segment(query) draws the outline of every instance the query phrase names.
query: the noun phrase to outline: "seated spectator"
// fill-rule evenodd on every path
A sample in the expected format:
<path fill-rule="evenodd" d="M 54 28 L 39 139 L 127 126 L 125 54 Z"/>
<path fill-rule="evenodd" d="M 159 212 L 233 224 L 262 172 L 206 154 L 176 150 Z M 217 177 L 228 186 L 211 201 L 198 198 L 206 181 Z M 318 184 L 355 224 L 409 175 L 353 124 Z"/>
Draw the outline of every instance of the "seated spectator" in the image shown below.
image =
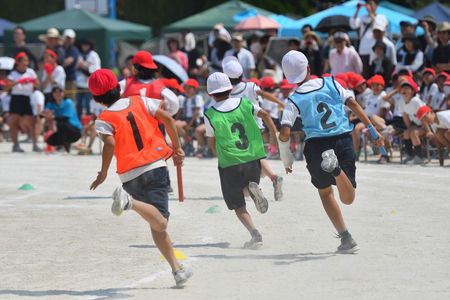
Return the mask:
<path fill-rule="evenodd" d="M 386 93 L 384 90 L 385 83 L 383 77 L 379 75 L 376 75 L 371 78 L 371 87 L 372 93 L 368 95 L 363 106 L 366 114 L 370 119 L 374 114 L 384 118 L 390 106 L 388 102 L 383 101 L 383 97 L 385 97 Z M 365 127 L 364 123 L 359 120 L 355 125 L 353 132 L 352 132 L 354 148 L 357 153 L 357 159 L 360 153 L 360 133 Z M 364 150 L 367 151 L 367 149 Z"/>
<path fill-rule="evenodd" d="M 52 93 L 53 86 L 57 85 L 60 86 L 64 86 L 66 78 L 66 74 L 64 68 L 57 64 L 58 58 L 56 53 L 50 49 L 46 49 L 44 55 L 44 69 L 42 79 L 43 92 L 45 97 L 45 105 L 51 101 L 52 97 L 51 93 Z"/>
<path fill-rule="evenodd" d="M 278 104 L 263 98 L 262 109 L 266 111 L 270 116 L 276 127 L 278 131 L 281 129 L 281 125 L 279 121 L 279 106 Z M 270 134 L 268 126 L 263 121 L 264 128 L 262 132 L 263 139 L 270 144 L 269 152 L 267 155 L 267 159 L 274 159 L 279 158 L 276 149 L 276 143 L 275 138 Z M 275 96 L 277 96 L 275 92 L 275 82 L 273 78 L 269 77 L 265 77 L 261 79 L 260 89 Z"/>
<path fill-rule="evenodd" d="M 35 118 L 36 124 L 36 135 L 38 138 L 41 134 L 43 130 L 43 125 L 45 124 L 45 120 L 46 119 L 41 116 L 44 110 L 45 104 L 45 98 L 44 94 L 40 91 L 36 89 L 30 96 L 30 104 L 32 108 L 33 114 Z"/>
<path fill-rule="evenodd" d="M 189 136 L 189 129 L 194 129 L 195 130 L 197 126 L 204 124 L 203 116 L 204 117 L 203 111 L 204 107 L 204 100 L 197 92 L 199 86 L 197 80 L 191 79 L 186 82 L 184 89 L 184 94 L 177 96 L 180 102 L 179 106 L 180 108 L 175 118 L 175 125 L 179 134 L 184 140 L 184 145 L 186 156 L 194 153 L 191 140 Z M 203 138 L 198 142 L 203 144 L 204 147 L 204 142 Z"/>
<path fill-rule="evenodd" d="M 70 145 L 80 139 L 82 127 L 75 110 L 73 102 L 70 98 L 65 98 L 63 86 L 53 86 L 52 93 L 53 101 L 47 104 L 43 115 L 47 120 L 49 129 L 54 132 L 46 139 L 47 144 L 53 146 L 57 146 L 68 152 L 70 151 Z M 55 130 L 55 126 L 54 121 L 56 121 L 56 133 Z"/>
<path fill-rule="evenodd" d="M 313 31 L 307 31 L 303 36 L 300 46 L 300 51 L 307 57 L 312 75 L 321 76 L 323 70 L 322 61 L 322 55 L 321 40 L 319 36 Z"/>
<path fill-rule="evenodd" d="M 424 63 L 424 57 L 423 53 L 420 49 L 420 42 L 414 34 L 409 34 L 404 37 L 404 46 L 398 51 L 397 56 L 397 63 L 396 70 L 405 69 L 405 68 L 411 70 L 413 74 L 419 71 L 423 67 Z"/>
<path fill-rule="evenodd" d="M 178 40 L 174 38 L 170 38 L 167 43 L 167 46 L 170 52 L 165 55 L 171 58 L 180 64 L 187 73 L 189 69 L 189 67 L 188 58 L 185 52 L 180 51 L 179 42 Z"/>
<path fill-rule="evenodd" d="M 369 66 L 373 61 L 377 57 L 373 49 L 373 46 L 379 41 L 383 42 L 386 46 L 385 56 L 389 58 L 390 59 L 393 66 L 397 66 L 397 56 L 394 44 L 385 36 L 385 33 L 387 29 L 388 24 L 387 21 L 382 21 L 378 22 L 375 22 L 373 26 L 373 33 L 374 41 L 372 44 L 370 52 L 370 55 Z"/>
<path fill-rule="evenodd" d="M 359 74 L 355 74 L 351 76 L 349 76 L 349 82 L 352 87 L 353 85 L 353 91 L 355 91 L 356 98 L 355 99 L 360 106 L 363 107 L 367 97 L 372 94 L 373 94 L 372 90 L 368 87 L 366 80 L 360 75 Z M 356 125 L 356 123 L 353 123 L 351 119 L 350 122 Z"/>
<path fill-rule="evenodd" d="M 450 73 L 450 22 L 445 21 L 438 24 L 437 29 L 438 38 L 441 43 L 435 48 L 433 52 L 432 63 L 432 67 L 437 73 L 442 72 L 446 72 Z"/>
<path fill-rule="evenodd" d="M 13 38 L 15 43 L 12 45 L 11 50 L 11 56 L 14 57 L 18 54 L 22 52 L 26 53 L 30 60 L 30 68 L 35 69 L 35 71 L 38 67 L 38 60 L 34 53 L 30 50 L 26 44 L 26 32 L 24 28 L 20 26 L 18 26 L 14 29 L 13 34 Z"/>
<path fill-rule="evenodd" d="M 420 91 L 420 98 L 429 106 L 431 106 L 431 99 L 434 94 L 438 92 L 438 87 L 436 83 L 435 82 L 435 77 L 436 75 L 434 70 L 430 68 L 427 68 L 422 71 L 422 76 L 423 82 Z"/>
<path fill-rule="evenodd" d="M 450 107 L 448 104 L 448 100 L 445 94 L 444 89 L 445 83 L 450 77 L 447 73 L 443 72 L 439 74 L 438 73 L 436 80 L 436 81 L 438 88 L 438 92 L 437 92 L 433 95 L 432 96 L 430 106 L 433 110 L 435 112 L 449 109 Z"/>
<path fill-rule="evenodd" d="M 92 150 L 92 146 L 94 141 L 97 134 L 95 128 L 95 121 L 100 114 L 106 109 L 106 107 L 96 102 L 93 98 L 90 101 L 90 107 L 89 111 L 91 112 L 91 118 L 82 128 L 81 144 L 77 145 L 78 150 L 80 155 L 88 155 L 93 154 Z M 90 138 L 88 145 L 86 142 L 87 138 L 88 134 Z"/>
<path fill-rule="evenodd" d="M 333 41 L 335 45 L 335 49 L 330 50 L 329 57 L 330 71 L 331 75 L 335 76 L 339 73 L 353 72 L 361 75 L 363 69 L 362 62 L 358 54 L 354 49 L 347 47 L 346 32 L 338 31 L 333 34 Z"/>
<path fill-rule="evenodd" d="M 394 67 L 390 59 L 386 57 L 385 52 L 386 54 L 386 45 L 381 41 L 377 41 L 373 47 L 373 51 L 376 53 L 376 58 L 372 61 L 371 66 L 371 72 L 372 76 L 375 75 L 381 75 L 383 78 L 387 86 L 390 86 L 390 81 L 392 72 L 394 71 Z"/>
<path fill-rule="evenodd" d="M 177 79 L 173 78 L 169 79 L 165 78 L 162 78 L 161 80 L 169 90 L 170 90 L 177 96 L 178 96 L 185 92 L 184 88 L 178 83 Z M 177 110 L 176 114 L 178 112 Z"/>
<path fill-rule="evenodd" d="M 253 77 L 253 73 L 255 69 L 255 61 L 253 56 L 251 52 L 243 47 L 244 40 L 242 34 L 238 32 L 234 32 L 232 36 L 232 44 L 233 48 L 225 52 L 225 56 L 236 56 L 244 71 L 243 76 L 244 80 L 247 80 Z"/>
<path fill-rule="evenodd" d="M 125 61 L 125 67 L 121 70 L 121 74 L 118 79 L 119 82 L 128 77 L 132 75 L 133 75 L 133 61 L 134 55 L 131 55 L 127 57 Z"/>
<path fill-rule="evenodd" d="M 400 22 L 400 26 L 401 36 L 396 40 L 395 44 L 395 48 L 397 52 L 402 48 L 403 48 L 405 40 L 405 37 L 410 34 L 414 34 L 414 31 L 415 29 L 413 25 L 410 21 L 402 21 Z"/>
<path fill-rule="evenodd" d="M 417 95 L 418 91 L 418 87 L 411 77 L 407 76 L 399 76 L 400 87 L 400 93 L 402 97 L 399 104 L 399 109 L 403 114 L 404 121 L 407 128 L 404 132 L 404 143 L 407 153 L 407 157 L 399 163 L 404 164 L 410 163 L 417 164 L 421 164 L 425 163 L 425 160 L 420 140 L 420 137 L 426 135 L 433 136 L 428 126 L 423 126 L 421 121 L 417 117 L 416 113 L 419 108 L 426 105 Z"/>

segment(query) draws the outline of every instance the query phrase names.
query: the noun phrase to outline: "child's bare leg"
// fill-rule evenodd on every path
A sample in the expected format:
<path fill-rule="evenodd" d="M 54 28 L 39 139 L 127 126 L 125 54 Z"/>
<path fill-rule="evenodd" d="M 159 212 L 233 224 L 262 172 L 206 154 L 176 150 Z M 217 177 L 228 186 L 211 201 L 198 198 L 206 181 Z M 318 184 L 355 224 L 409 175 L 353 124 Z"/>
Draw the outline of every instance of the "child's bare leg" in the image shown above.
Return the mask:
<path fill-rule="evenodd" d="M 176 258 L 173 249 L 172 243 L 170 239 L 169 235 L 166 230 L 162 231 L 154 230 L 156 229 L 151 228 L 152 236 L 156 246 L 161 253 L 166 259 L 170 265 L 172 269 L 172 271 L 179 270 L 181 269 L 181 265 Z"/>
<path fill-rule="evenodd" d="M 13 143 L 17 143 L 18 137 L 19 124 L 20 120 L 20 115 L 18 114 L 11 114 L 11 121 L 10 126 L 11 136 Z"/>
<path fill-rule="evenodd" d="M 363 129 L 365 125 L 362 123 L 358 123 L 355 127 L 352 133 L 354 148 L 356 150 L 358 150 L 360 146 L 360 133 L 362 129 Z"/>
<path fill-rule="evenodd" d="M 275 175 L 271 170 L 266 161 L 264 160 L 266 159 L 262 159 L 260 160 L 261 164 L 261 168 L 263 173 L 267 176 L 272 179 Z"/>
<path fill-rule="evenodd" d="M 175 121 L 175 124 L 178 132 L 181 137 L 182 137 L 186 144 L 189 144 L 189 141 L 187 133 L 185 129 L 186 125 L 187 127 L 187 122 L 177 120 L 179 121 Z"/>
<path fill-rule="evenodd" d="M 335 229 L 339 232 L 346 230 L 346 226 L 343 219 L 339 206 L 334 196 L 333 188 L 331 186 L 325 189 L 319 189 L 318 191 L 324 208 Z"/>
<path fill-rule="evenodd" d="M 204 147 L 205 145 L 205 141 L 204 136 L 205 130 L 206 132 L 205 126 L 204 124 L 200 124 L 195 130 L 195 135 L 198 143 L 200 147 Z"/>
<path fill-rule="evenodd" d="M 339 192 L 339 196 L 342 203 L 348 205 L 352 204 L 355 198 L 355 189 L 345 173 L 341 171 L 340 175 L 336 177 L 335 178 L 337 187 Z"/>
<path fill-rule="evenodd" d="M 411 129 L 410 134 L 413 146 L 417 146 L 421 144 L 420 141 L 420 136 L 424 134 L 425 134 L 425 129 L 422 127 L 413 127 L 415 128 Z"/>
<path fill-rule="evenodd" d="M 436 133 L 436 137 L 442 145 L 443 145 L 448 149 L 450 149 L 450 130 L 438 129 Z"/>
<path fill-rule="evenodd" d="M 26 121 L 29 125 L 30 134 L 33 142 L 35 145 L 37 141 L 36 128 L 35 123 L 35 119 L 33 115 L 28 115 L 26 116 L 25 117 Z"/>
<path fill-rule="evenodd" d="M 246 228 L 250 233 L 255 227 L 249 214 L 246 209 L 246 207 L 245 205 L 241 207 L 236 209 L 235 210 L 236 215 L 241 222 Z"/>
<path fill-rule="evenodd" d="M 95 125 L 93 125 L 92 127 L 91 125 L 89 136 L 90 138 L 88 148 L 90 149 L 92 146 L 94 141 L 97 134 L 95 129 Z"/>

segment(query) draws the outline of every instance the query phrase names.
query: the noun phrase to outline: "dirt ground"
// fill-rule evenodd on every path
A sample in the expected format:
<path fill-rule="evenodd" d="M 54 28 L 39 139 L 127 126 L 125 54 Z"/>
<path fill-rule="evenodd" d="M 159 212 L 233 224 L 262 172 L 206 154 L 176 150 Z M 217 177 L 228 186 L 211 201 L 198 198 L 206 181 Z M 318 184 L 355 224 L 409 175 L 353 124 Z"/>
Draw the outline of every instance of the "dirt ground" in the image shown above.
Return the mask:
<path fill-rule="evenodd" d="M 333 238 L 335 231 L 323 210 L 317 191 L 312 185 L 303 161 L 294 162 L 294 174 L 283 175 L 285 201 L 275 203 L 272 185 L 268 178 L 262 179 L 261 186 L 269 201 L 269 211 L 263 215 L 259 214 L 250 199 L 247 206 L 256 226 L 263 235 L 264 247 L 256 251 L 242 249 L 243 244 L 251 237 L 232 212 L 227 210 L 221 194 L 216 159 L 187 158 L 183 170 L 185 201 L 180 203 L 176 194 L 170 197 L 170 212 L 169 233 L 175 248 L 188 257 L 183 263 L 192 268 L 195 274 L 184 287 L 176 288 L 167 262 L 162 259 L 151 238 L 148 224 L 133 211 L 126 211 L 119 218 L 111 213 L 111 193 L 120 182 L 113 163 L 105 183 L 95 191 L 88 191 L 101 165 L 101 157 L 58 154 L 47 155 L 31 153 L 31 145 L 24 144 L 25 154 L 11 153 L 11 143 L 0 143 L 0 299 L 311 299 L 450 299 L 450 218 L 449 167 L 439 167 L 436 160 L 427 166 L 379 165 L 373 162 L 357 162 L 357 190 L 355 202 L 349 206 L 341 205 L 346 224 L 361 249 L 356 255 L 335 254 L 340 239 Z M 268 163 L 276 173 L 282 175 L 284 170 L 281 161 L 273 160 Z M 223 212 L 210 214 L 204 212 L 217 205 L 223 208 Z M 176 171 L 170 166 L 171 179 L 176 190 Z M 31 184 L 36 190 L 18 190 L 24 184 Z"/>

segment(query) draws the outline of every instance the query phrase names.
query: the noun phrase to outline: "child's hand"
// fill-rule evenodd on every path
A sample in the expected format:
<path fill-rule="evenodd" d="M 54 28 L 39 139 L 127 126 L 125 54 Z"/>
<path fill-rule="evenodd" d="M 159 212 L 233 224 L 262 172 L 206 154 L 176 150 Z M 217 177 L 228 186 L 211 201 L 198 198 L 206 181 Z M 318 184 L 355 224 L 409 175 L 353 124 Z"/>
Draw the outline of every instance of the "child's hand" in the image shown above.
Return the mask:
<path fill-rule="evenodd" d="M 98 186 L 104 182 L 107 176 L 107 174 L 103 174 L 102 172 L 98 172 L 98 175 L 96 180 L 91 184 L 90 189 L 91 190 L 95 190 Z"/>
<path fill-rule="evenodd" d="M 383 136 L 377 131 L 376 131 L 378 138 L 377 140 L 374 140 L 374 144 L 378 147 L 384 147 L 384 140 L 385 140 Z"/>
<path fill-rule="evenodd" d="M 431 138 L 429 139 L 434 138 L 434 136 L 435 136 L 433 132 L 430 131 L 426 133 L 426 137 Z"/>
<path fill-rule="evenodd" d="M 292 173 L 292 166 L 288 167 L 290 168 L 285 168 L 286 172 L 286 174 Z"/>
<path fill-rule="evenodd" d="M 181 148 L 177 148 L 173 149 L 174 152 L 172 157 L 173 157 L 174 166 L 184 166 L 185 153 L 184 152 L 182 148 L 180 147 Z"/>

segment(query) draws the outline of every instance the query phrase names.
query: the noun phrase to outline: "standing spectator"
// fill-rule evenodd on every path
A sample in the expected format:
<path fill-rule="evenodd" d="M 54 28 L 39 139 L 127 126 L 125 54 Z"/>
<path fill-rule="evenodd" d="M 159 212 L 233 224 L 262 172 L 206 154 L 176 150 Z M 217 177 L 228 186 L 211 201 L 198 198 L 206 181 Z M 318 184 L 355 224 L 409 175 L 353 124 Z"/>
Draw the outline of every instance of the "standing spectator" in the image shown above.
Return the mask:
<path fill-rule="evenodd" d="M 180 51 L 180 47 L 179 42 L 178 40 L 174 38 L 170 38 L 167 43 L 167 47 L 168 47 L 170 52 L 165 55 L 171 58 L 180 64 L 187 73 L 188 71 L 189 66 L 188 63 L 188 58 L 186 54 L 184 52 Z"/>
<path fill-rule="evenodd" d="M 222 72 L 222 61 L 225 56 L 226 52 L 231 49 L 231 47 L 230 43 L 229 43 L 226 35 L 219 35 L 217 39 L 213 42 L 213 47 L 211 51 L 210 60 L 210 65 L 211 67 L 210 74 L 212 74 L 216 72 Z"/>
<path fill-rule="evenodd" d="M 421 44 L 421 49 L 425 56 L 426 67 L 431 67 L 431 63 L 434 50 L 438 45 L 436 38 L 434 34 L 436 27 L 436 21 L 434 16 L 430 14 L 426 14 L 418 21 L 418 25 L 424 29 L 424 35 L 418 36 L 418 38 Z"/>
<path fill-rule="evenodd" d="M 183 31 L 181 41 L 182 46 L 180 50 L 187 54 L 188 60 L 188 76 L 191 78 L 198 79 L 199 70 L 199 66 L 197 63 L 198 59 L 199 59 L 203 58 L 199 50 L 196 46 L 196 41 L 195 37 L 193 33 L 188 31 Z M 205 60 L 202 59 L 202 65 Z"/>
<path fill-rule="evenodd" d="M 371 75 L 381 75 L 386 83 L 386 86 L 390 86 L 389 82 L 390 82 L 392 72 L 394 71 L 394 67 L 390 59 L 385 56 L 386 50 L 386 45 L 381 41 L 377 41 L 374 46 L 373 50 L 377 57 L 372 61 L 371 66 Z"/>
<path fill-rule="evenodd" d="M 350 20 L 350 27 L 355 30 L 359 29 L 358 30 L 359 36 L 360 38 L 359 51 L 363 65 L 363 78 L 370 78 L 370 53 L 372 48 L 375 43 L 375 39 L 373 33 L 373 26 L 375 22 L 387 24 L 386 16 L 379 14 L 375 14 L 378 7 L 378 0 L 367 0 L 366 3 L 366 9 L 369 14 L 359 17 L 358 18 L 358 14 L 361 7 L 360 3 L 357 4 L 357 8 L 354 16 Z"/>
<path fill-rule="evenodd" d="M 25 52 L 31 61 L 30 62 L 30 67 L 33 69 L 37 69 L 38 65 L 38 60 L 37 58 L 31 50 L 27 47 L 26 42 L 26 32 L 24 28 L 20 26 L 18 26 L 14 29 L 13 33 L 13 37 L 15 44 L 12 45 L 11 52 L 11 56 L 14 57 L 18 54 L 22 52 Z"/>
<path fill-rule="evenodd" d="M 65 56 L 65 52 L 63 47 L 61 46 L 62 42 L 62 38 L 60 35 L 58 30 L 54 28 L 49 28 L 51 29 L 48 29 L 46 34 L 42 34 L 38 36 L 38 39 L 45 42 L 46 44 L 46 48 L 51 50 L 55 52 L 57 54 L 58 58 L 58 64 L 62 64 L 62 60 L 63 60 Z"/>
<path fill-rule="evenodd" d="M 308 31 L 303 35 L 303 39 L 300 45 L 300 51 L 307 57 L 311 71 L 311 75 L 321 76 L 322 72 L 321 40 L 319 36 L 313 31 Z"/>
<path fill-rule="evenodd" d="M 63 64 L 64 69 L 66 73 L 66 80 L 65 84 L 66 94 L 67 98 L 71 99 L 75 105 L 76 97 L 77 82 L 76 77 L 76 67 L 78 59 L 80 55 L 79 51 L 74 45 L 76 35 L 73 29 L 66 29 L 63 34 L 65 46 L 65 54 Z"/>
<path fill-rule="evenodd" d="M 402 21 L 401 23 L 400 21 L 400 26 L 401 36 L 396 40 L 395 44 L 395 48 L 397 52 L 402 48 L 403 48 L 405 40 L 405 37 L 410 34 L 414 34 L 414 27 L 410 21 Z"/>
<path fill-rule="evenodd" d="M 78 89 L 76 97 L 77 107 L 77 114 L 79 119 L 83 111 L 83 107 L 87 108 L 86 109 L 86 115 L 89 115 L 91 113 L 89 108 L 90 102 L 92 95 L 89 90 L 88 84 L 89 76 L 95 71 L 101 68 L 101 61 L 98 54 L 93 50 L 94 46 L 92 42 L 89 38 L 86 37 L 81 40 L 81 52 L 76 66 L 77 72 L 77 83 Z"/>
<path fill-rule="evenodd" d="M 424 57 L 423 53 L 420 49 L 420 43 L 417 37 L 413 34 L 409 34 L 404 37 L 404 46 L 398 51 L 397 58 L 397 63 L 396 70 L 405 69 L 409 69 L 413 73 L 420 71 L 423 66 L 424 62 Z"/>
<path fill-rule="evenodd" d="M 121 70 L 121 74 L 119 77 L 118 81 L 120 81 L 128 77 L 129 76 L 133 75 L 133 61 L 134 55 L 130 55 L 126 58 L 125 63 L 125 67 Z"/>
<path fill-rule="evenodd" d="M 302 32 L 302 36 L 303 36 L 308 32 L 313 30 L 311 25 L 310 24 L 306 24 L 302 27 L 301 32 Z"/>
<path fill-rule="evenodd" d="M 264 55 L 265 51 L 267 47 L 270 36 L 266 35 L 260 38 L 260 47 L 259 52 L 257 58 L 257 65 L 256 67 L 257 75 L 256 77 L 260 78 L 264 77 L 264 74 L 265 70 L 271 70 L 275 71 L 276 67 L 275 63 Z"/>
<path fill-rule="evenodd" d="M 44 55 L 44 69 L 42 78 L 43 92 L 45 96 L 45 105 L 50 102 L 52 98 L 51 94 L 52 90 L 55 85 L 63 86 L 66 79 L 66 75 L 63 67 L 57 64 L 58 57 L 55 52 L 49 49 L 46 49 Z"/>
<path fill-rule="evenodd" d="M 28 123 L 31 137 L 33 141 L 33 151 L 38 152 L 43 151 L 37 145 L 37 138 L 35 132 L 35 121 L 30 102 L 30 96 L 37 87 L 39 87 L 40 83 L 34 70 L 28 68 L 29 60 L 25 52 L 21 52 L 15 57 L 16 65 L 15 69 L 8 75 L 7 80 L 8 80 L 4 89 L 5 91 L 10 93 L 11 99 L 9 111 L 11 115 L 11 124 L 10 122 L 11 137 L 14 144 L 12 151 L 15 152 L 24 152 L 24 150 L 20 148 L 18 141 L 18 129 L 21 116 L 25 116 L 26 122 Z"/>
<path fill-rule="evenodd" d="M 433 51 L 432 63 L 432 67 L 436 73 L 443 72 L 450 72 L 450 22 L 445 21 L 438 24 L 437 28 L 438 38 L 440 43 L 438 47 Z"/>
<path fill-rule="evenodd" d="M 236 32 L 232 36 L 232 43 L 233 49 L 228 50 L 225 54 L 225 56 L 236 56 L 238 59 L 243 69 L 243 77 L 246 81 L 253 77 L 253 73 L 255 69 L 255 61 L 253 56 L 251 52 L 243 47 L 243 37 L 241 33 Z"/>
<path fill-rule="evenodd" d="M 374 23 L 373 28 L 373 36 L 374 40 L 371 47 L 370 51 L 369 60 L 369 66 L 373 61 L 376 57 L 376 55 L 374 51 L 373 52 L 373 47 L 377 41 L 382 41 L 386 46 L 385 56 L 390 59 L 393 66 L 397 66 L 397 56 L 394 44 L 385 36 L 385 33 L 388 25 L 387 21 L 383 21 L 379 22 L 378 21 Z"/>
<path fill-rule="evenodd" d="M 362 62 L 358 54 L 354 49 L 347 47 L 347 42 L 345 38 L 345 33 L 341 31 L 338 31 L 333 34 L 333 40 L 336 48 L 331 50 L 329 55 L 330 69 L 331 69 L 330 73 L 334 76 L 339 73 L 353 72 L 357 74 L 361 74 L 363 69 Z"/>

